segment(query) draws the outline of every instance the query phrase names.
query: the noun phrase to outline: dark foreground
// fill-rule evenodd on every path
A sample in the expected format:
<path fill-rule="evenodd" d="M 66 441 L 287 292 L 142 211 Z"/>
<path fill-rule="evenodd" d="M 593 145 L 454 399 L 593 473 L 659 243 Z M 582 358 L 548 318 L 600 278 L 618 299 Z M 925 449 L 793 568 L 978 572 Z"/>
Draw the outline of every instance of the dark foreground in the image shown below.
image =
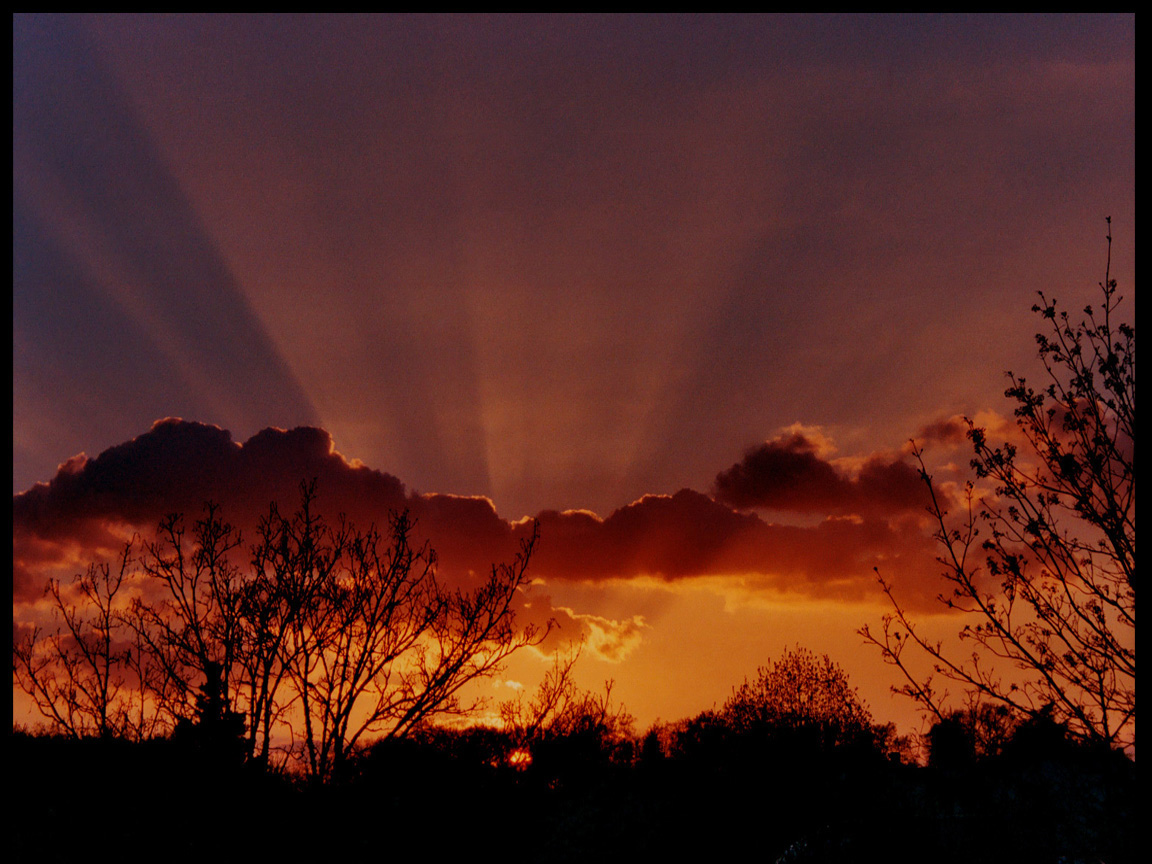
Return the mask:
<path fill-rule="evenodd" d="M 141 860 L 188 861 L 498 861 L 523 862 L 691 860 L 951 862 L 1122 862 L 1135 860 L 1135 762 L 1120 754 L 1057 740 L 1022 742 L 991 758 L 941 757 L 928 767 L 907 764 L 867 748 L 820 748 L 802 740 L 751 740 L 701 734 L 681 736 L 672 749 L 655 738 L 609 746 L 574 735 L 537 743 L 531 765 L 517 768 L 507 761 L 508 742 L 492 730 L 473 730 L 376 745 L 326 785 L 306 784 L 178 742 L 72 741 L 12 732 L 9 759 L 11 849 L 16 861 Z"/>

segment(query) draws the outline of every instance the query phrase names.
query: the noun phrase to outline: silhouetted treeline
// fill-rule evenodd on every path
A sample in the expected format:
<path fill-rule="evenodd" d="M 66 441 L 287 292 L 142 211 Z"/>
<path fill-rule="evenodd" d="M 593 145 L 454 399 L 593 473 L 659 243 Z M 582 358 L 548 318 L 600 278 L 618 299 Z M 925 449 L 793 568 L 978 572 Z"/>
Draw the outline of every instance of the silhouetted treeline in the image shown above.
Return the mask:
<path fill-rule="evenodd" d="M 900 758 L 886 732 L 834 741 L 815 725 L 733 724 L 724 709 L 627 736 L 611 720 L 545 730 L 527 742 L 512 729 L 427 727 L 365 748 L 324 785 L 266 770 L 191 734 L 141 742 L 37 736 L 14 730 L 10 758 L 16 858 L 68 862 L 103 847 L 169 860 L 335 860 L 346 855 L 362 860 L 399 854 L 418 860 L 608 861 L 701 858 L 779 861 L 1134 861 L 1135 764 L 1122 753 L 1074 741 L 1063 726 L 1045 717 L 1008 728 L 995 740 L 983 735 L 978 718 L 960 713 L 932 729 L 926 766 Z"/>

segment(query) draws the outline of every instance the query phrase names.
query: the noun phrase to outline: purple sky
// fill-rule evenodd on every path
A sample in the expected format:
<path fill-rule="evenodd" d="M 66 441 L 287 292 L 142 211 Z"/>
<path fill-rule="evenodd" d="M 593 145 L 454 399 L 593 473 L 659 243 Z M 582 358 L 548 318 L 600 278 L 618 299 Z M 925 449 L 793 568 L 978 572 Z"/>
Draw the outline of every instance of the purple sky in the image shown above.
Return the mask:
<path fill-rule="evenodd" d="M 1104 215 L 1115 217 L 1117 275 L 1131 283 L 1134 266 L 1134 18 L 1124 17 L 186 18 L 16 17 L 14 35 L 14 493 L 50 476 L 63 458 L 120 443 L 167 415 L 220 424 L 242 439 L 267 426 L 324 425 L 342 451 L 427 490 L 489 495 L 512 518 L 547 507 L 612 508 L 648 492 L 704 485 L 747 447 L 796 422 L 835 429 L 840 442 L 897 446 L 933 414 L 978 409 L 999 394 L 1002 370 L 1029 357 L 1033 290 L 1080 295 L 1102 275 Z"/>

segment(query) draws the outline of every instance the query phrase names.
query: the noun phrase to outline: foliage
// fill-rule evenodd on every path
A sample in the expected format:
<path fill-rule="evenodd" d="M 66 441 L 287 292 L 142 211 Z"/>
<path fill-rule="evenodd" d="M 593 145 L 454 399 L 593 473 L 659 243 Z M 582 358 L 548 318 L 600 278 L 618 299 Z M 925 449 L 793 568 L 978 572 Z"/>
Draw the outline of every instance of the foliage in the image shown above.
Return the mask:
<path fill-rule="evenodd" d="M 98 835 L 110 845 L 172 849 L 169 859 L 200 860 L 208 856 L 297 859 L 366 856 L 390 836 L 426 838 L 440 858 L 505 856 L 508 835 L 534 860 L 571 861 L 699 857 L 735 858 L 754 848 L 771 861 L 886 861 L 1134 861 L 1137 796 L 1134 762 L 1118 752 L 1069 740 L 1065 726 L 1043 714 L 1004 730 L 1000 708 L 960 711 L 958 746 L 928 767 L 877 758 L 876 750 L 812 747 L 813 741 L 763 727 L 734 731 L 720 709 L 681 723 L 654 727 L 632 762 L 589 753 L 580 723 L 539 738 L 560 756 L 522 770 L 505 758 L 519 743 L 510 728 L 427 724 L 358 750 L 334 783 L 316 784 L 204 755 L 200 742 L 178 737 L 131 743 L 118 738 L 65 738 L 12 732 L 10 776 L 23 793 L 15 798 L 14 847 L 22 856 L 75 861 Z M 58 795 L 62 785 L 91 784 L 106 801 L 133 801 L 135 819 L 108 819 L 108 807 L 76 807 Z M 293 820 L 303 826 L 329 826 L 329 830 L 266 830 Z M 204 712 L 212 714 L 212 687 L 198 697 Z M 61 806 L 66 806 L 69 831 L 60 832 Z M 573 655 L 562 655 L 554 668 L 563 671 Z"/>
<path fill-rule="evenodd" d="M 1021 725 L 1019 717 L 1011 712 L 1006 705 L 978 702 L 964 709 L 953 710 L 934 723 L 927 734 L 927 752 L 929 764 L 937 764 L 942 761 L 967 763 L 1001 756 Z"/>
<path fill-rule="evenodd" d="M 942 720 L 948 694 L 912 671 L 903 652 L 911 644 L 927 654 L 936 674 L 978 698 L 1002 705 L 1024 718 L 1049 709 L 1079 737 L 1119 745 L 1134 744 L 1135 732 L 1135 330 L 1116 315 L 1121 299 L 1110 273 L 1111 232 L 1100 306 L 1087 306 L 1079 324 L 1043 293 L 1034 308 L 1050 330 L 1035 337 L 1047 380 L 1038 390 L 1013 373 L 1005 395 L 1016 403 L 1015 415 L 1024 450 L 1009 442 L 993 447 L 985 430 L 969 421 L 968 437 L 975 452 L 970 464 L 981 487 L 967 483 L 966 510 L 958 524 L 952 520 L 915 444 L 922 477 L 932 493 L 930 512 L 935 524 L 948 591 L 940 598 L 947 608 L 969 615 L 959 637 L 973 647 L 969 659 L 954 658 L 941 644 L 922 637 L 883 579 L 880 584 L 894 604 L 879 636 L 864 628 L 860 631 L 907 680 L 900 689 Z"/>

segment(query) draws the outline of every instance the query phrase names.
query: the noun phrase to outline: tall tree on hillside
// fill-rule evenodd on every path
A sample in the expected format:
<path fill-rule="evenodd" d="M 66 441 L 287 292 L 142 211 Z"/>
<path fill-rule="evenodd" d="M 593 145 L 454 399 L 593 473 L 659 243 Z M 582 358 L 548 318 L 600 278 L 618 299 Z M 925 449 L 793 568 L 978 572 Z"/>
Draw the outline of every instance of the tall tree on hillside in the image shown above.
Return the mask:
<path fill-rule="evenodd" d="M 1086 307 L 1078 324 L 1042 291 L 1034 308 L 1048 329 L 1035 337 L 1046 378 L 1038 388 L 1011 372 L 1005 395 L 1015 403 L 1014 415 L 1024 446 L 991 444 L 985 430 L 968 421 L 975 481 L 967 483 L 966 510 L 958 520 L 949 514 L 917 448 L 921 474 L 932 494 L 931 507 L 947 591 L 939 597 L 946 606 L 969 616 L 959 635 L 971 648 L 964 658 L 921 636 L 883 577 L 880 584 L 894 605 L 878 636 L 865 627 L 860 631 L 906 679 L 900 689 L 941 719 L 947 715 L 946 692 L 912 670 L 907 650 L 926 652 L 936 676 L 958 685 L 971 696 L 1001 705 L 1027 718 L 1049 711 L 1080 737 L 1116 745 L 1135 744 L 1135 328 L 1117 319 L 1121 298 L 1110 272 L 1111 235 L 1109 218 L 1108 257 L 1100 305 Z"/>

